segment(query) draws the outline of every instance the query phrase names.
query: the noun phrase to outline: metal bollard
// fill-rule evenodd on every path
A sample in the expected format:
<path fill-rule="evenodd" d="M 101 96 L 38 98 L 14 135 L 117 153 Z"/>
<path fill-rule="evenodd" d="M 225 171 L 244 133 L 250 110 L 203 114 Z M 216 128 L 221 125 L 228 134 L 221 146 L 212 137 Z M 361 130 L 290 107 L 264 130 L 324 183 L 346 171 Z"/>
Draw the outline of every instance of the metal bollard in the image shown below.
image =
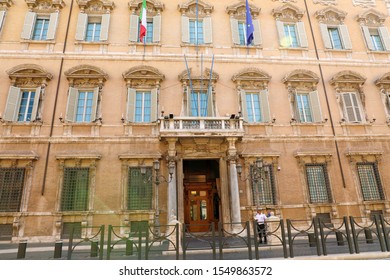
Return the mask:
<path fill-rule="evenodd" d="M 339 246 L 344 246 L 345 242 L 344 241 L 342 232 L 336 232 L 336 238 L 338 247 Z"/>
<path fill-rule="evenodd" d="M 134 242 L 131 240 L 126 240 L 126 252 L 125 254 L 126 256 L 133 255 L 133 248 Z"/>
<path fill-rule="evenodd" d="M 27 242 L 27 240 L 23 240 L 19 242 L 18 250 L 17 255 L 17 259 L 24 259 L 26 254 Z"/>
<path fill-rule="evenodd" d="M 374 242 L 371 230 L 367 228 L 364 228 L 364 230 L 366 241 L 367 244 L 371 244 L 374 243 Z"/>
<path fill-rule="evenodd" d="M 61 258 L 62 256 L 62 251 L 63 241 L 61 240 L 59 240 L 55 242 L 54 255 L 55 260 L 57 258 Z"/>
<path fill-rule="evenodd" d="M 99 249 L 98 245 L 98 241 L 91 241 L 91 250 L 90 257 L 97 257 L 98 255 Z"/>
<path fill-rule="evenodd" d="M 314 233 L 308 233 L 309 245 L 309 247 L 316 247 L 316 241 Z"/>

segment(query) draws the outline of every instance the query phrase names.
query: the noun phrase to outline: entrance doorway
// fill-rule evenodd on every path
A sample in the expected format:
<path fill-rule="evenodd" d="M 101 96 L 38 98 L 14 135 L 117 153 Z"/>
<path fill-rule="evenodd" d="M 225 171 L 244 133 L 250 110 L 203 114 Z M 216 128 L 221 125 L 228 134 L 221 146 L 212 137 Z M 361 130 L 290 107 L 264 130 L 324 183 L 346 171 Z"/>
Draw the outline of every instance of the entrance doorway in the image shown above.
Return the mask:
<path fill-rule="evenodd" d="M 187 160 L 183 162 L 184 180 L 184 218 L 185 222 L 190 232 L 204 232 L 209 231 L 211 223 L 214 223 L 217 227 L 219 219 L 220 208 L 219 189 L 219 165 L 217 160 Z"/>

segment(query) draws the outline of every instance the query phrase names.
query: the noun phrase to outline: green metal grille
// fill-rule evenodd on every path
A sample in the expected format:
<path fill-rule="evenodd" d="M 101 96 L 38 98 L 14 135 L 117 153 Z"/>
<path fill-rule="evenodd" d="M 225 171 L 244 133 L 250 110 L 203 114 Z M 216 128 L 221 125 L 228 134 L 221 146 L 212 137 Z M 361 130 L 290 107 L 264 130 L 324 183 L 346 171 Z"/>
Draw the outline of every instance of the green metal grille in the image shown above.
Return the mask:
<path fill-rule="evenodd" d="M 148 221 L 131 221 L 130 224 L 130 230 L 132 233 L 136 233 L 141 231 L 142 232 L 147 232 L 148 226 Z"/>
<path fill-rule="evenodd" d="M 12 240 L 12 235 L 13 229 L 12 224 L 1 224 L 0 227 L 0 241 L 6 241 Z"/>
<path fill-rule="evenodd" d="M 140 168 L 136 168 L 130 167 L 128 174 L 128 210 L 148 210 L 152 209 L 152 195 L 153 193 L 152 188 L 152 184 L 151 180 L 147 180 L 152 176 L 152 168 L 146 168 L 146 174 L 142 176 Z"/>
<path fill-rule="evenodd" d="M 306 174 L 310 197 L 310 203 L 318 203 L 331 202 L 331 195 L 329 181 L 327 172 L 326 165 L 322 164 L 306 164 Z"/>
<path fill-rule="evenodd" d="M 61 211 L 84 211 L 88 210 L 88 204 L 89 182 L 89 168 L 65 168 L 64 172 L 63 189 L 61 203 Z"/>
<path fill-rule="evenodd" d="M 273 171 L 272 165 L 266 165 L 263 167 L 268 169 L 268 172 L 263 173 L 264 176 L 262 180 L 258 180 L 257 182 L 252 182 L 253 186 L 252 190 L 253 194 L 253 199 L 254 205 L 258 206 L 265 205 L 274 205 L 275 203 L 275 191 Z M 254 166 L 251 166 L 251 173 L 253 173 L 253 170 Z"/>
<path fill-rule="evenodd" d="M 383 200 L 384 196 L 381 181 L 379 176 L 379 172 L 376 163 L 358 163 L 357 166 L 358 173 L 362 191 L 364 201 L 375 200 Z"/>
<path fill-rule="evenodd" d="M 16 212 L 20 211 L 20 207 L 23 190 L 25 173 L 25 168 L 0 168 L 0 212 Z"/>

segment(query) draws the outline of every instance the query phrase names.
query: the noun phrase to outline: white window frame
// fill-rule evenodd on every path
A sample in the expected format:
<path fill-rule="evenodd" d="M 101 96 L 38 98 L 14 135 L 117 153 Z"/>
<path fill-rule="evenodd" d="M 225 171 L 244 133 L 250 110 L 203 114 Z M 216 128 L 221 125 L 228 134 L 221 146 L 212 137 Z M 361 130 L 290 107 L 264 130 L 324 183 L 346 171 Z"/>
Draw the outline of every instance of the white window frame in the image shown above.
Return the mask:
<path fill-rule="evenodd" d="M 93 88 L 86 88 L 81 89 L 70 87 L 69 89 L 65 120 L 69 122 L 78 123 L 91 123 L 97 120 L 97 109 L 99 102 L 99 87 Z M 91 120 L 89 121 L 85 121 L 85 116 L 83 116 L 83 121 L 77 121 L 76 118 L 79 98 L 80 92 L 90 92 L 92 91 L 93 93 L 92 107 L 91 114 Z"/>
<path fill-rule="evenodd" d="M 56 36 L 56 32 L 58 24 L 59 18 L 59 12 L 56 12 L 48 14 L 31 12 L 30 11 L 26 13 L 26 14 L 22 31 L 21 36 L 21 38 L 25 40 L 38 41 L 50 41 L 54 40 Z M 48 19 L 49 22 L 47 34 L 45 39 L 33 39 L 33 37 L 37 19 Z"/>
<path fill-rule="evenodd" d="M 352 45 L 351 38 L 349 34 L 348 28 L 346 25 L 342 24 L 335 25 L 329 24 L 320 23 L 320 28 L 323 41 L 325 49 L 330 50 L 340 51 L 347 50 L 352 50 Z M 335 48 L 334 49 L 334 44 L 332 36 L 330 36 L 330 29 L 334 29 L 333 28 L 337 29 L 340 39 L 342 47 L 341 49 Z"/>
<path fill-rule="evenodd" d="M 212 43 L 213 41 L 212 36 L 213 38 L 212 25 L 212 20 L 211 16 L 206 16 L 206 17 L 198 19 L 199 23 L 201 20 L 203 23 L 203 41 L 202 43 L 198 42 L 198 44 L 203 45 L 207 45 Z M 181 20 L 182 24 L 181 26 L 182 30 L 182 42 L 189 45 L 196 45 L 196 42 L 191 42 L 190 39 L 190 21 L 195 21 L 196 23 L 196 18 L 191 18 L 183 15 Z M 197 24 L 196 26 L 196 33 L 195 31 L 196 37 L 198 33 L 197 30 Z"/>
<path fill-rule="evenodd" d="M 107 41 L 108 41 L 110 22 L 110 14 L 96 15 L 93 14 L 79 13 L 75 37 L 76 41 L 80 42 L 91 43 L 103 43 Z M 101 26 L 99 40 L 95 41 L 88 41 L 86 40 L 88 24 L 93 23 L 99 23 L 100 21 Z"/>
<path fill-rule="evenodd" d="M 40 103 L 41 87 L 37 87 L 36 89 L 28 88 L 22 88 L 11 86 L 8 93 L 6 107 L 5 107 L 3 119 L 10 122 L 32 122 L 37 120 L 38 116 L 38 110 Z M 35 92 L 35 96 L 34 98 L 31 116 L 31 120 L 26 120 L 27 114 L 24 114 L 23 121 L 19 121 L 18 118 L 21 106 L 21 102 L 23 93 L 23 91 Z M 28 111 L 28 106 L 27 109 Z"/>
<path fill-rule="evenodd" d="M 390 52 L 390 35 L 388 30 L 386 26 L 374 27 L 367 26 L 363 25 L 362 28 L 363 37 L 365 38 L 366 45 L 369 51 L 380 52 Z M 373 34 L 371 33 L 378 33 L 374 35 L 380 36 L 379 37 L 382 45 L 382 49 L 380 50 L 376 44 L 376 41 L 372 39 Z"/>
<path fill-rule="evenodd" d="M 149 89 L 144 89 L 140 88 L 138 89 L 132 88 L 128 88 L 127 91 L 127 104 L 126 119 L 128 122 L 135 123 L 146 123 L 153 122 L 157 121 L 157 108 L 158 90 L 157 88 Z M 146 92 L 150 93 L 151 97 L 150 112 L 150 121 L 146 122 L 144 118 L 144 115 L 142 117 L 142 121 L 136 121 L 136 99 L 137 93 L 146 93 Z M 142 114 L 144 114 L 145 107 L 142 104 Z"/>
<path fill-rule="evenodd" d="M 342 104 L 343 114 L 344 120 L 350 123 L 361 123 L 365 120 L 363 118 L 364 116 L 360 99 L 357 93 L 355 92 L 343 92 L 342 94 L 341 92 Z M 354 119 L 350 120 L 347 109 L 347 105 L 345 103 L 345 96 L 348 94 L 351 101 L 351 107 L 353 111 L 353 115 Z M 355 96 L 356 104 L 353 100 L 352 96 Z M 358 119 L 358 113 L 360 117 L 360 122 Z"/>

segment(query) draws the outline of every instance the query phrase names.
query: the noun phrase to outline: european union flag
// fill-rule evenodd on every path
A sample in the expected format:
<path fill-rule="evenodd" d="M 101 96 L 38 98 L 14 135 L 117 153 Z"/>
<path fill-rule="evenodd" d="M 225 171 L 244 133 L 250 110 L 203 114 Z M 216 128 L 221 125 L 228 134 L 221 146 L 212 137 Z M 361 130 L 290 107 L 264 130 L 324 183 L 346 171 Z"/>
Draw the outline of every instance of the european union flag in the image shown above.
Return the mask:
<path fill-rule="evenodd" d="M 250 45 L 253 40 L 254 28 L 252 21 L 252 17 L 250 12 L 249 3 L 248 5 L 248 0 L 246 0 L 246 45 Z"/>

